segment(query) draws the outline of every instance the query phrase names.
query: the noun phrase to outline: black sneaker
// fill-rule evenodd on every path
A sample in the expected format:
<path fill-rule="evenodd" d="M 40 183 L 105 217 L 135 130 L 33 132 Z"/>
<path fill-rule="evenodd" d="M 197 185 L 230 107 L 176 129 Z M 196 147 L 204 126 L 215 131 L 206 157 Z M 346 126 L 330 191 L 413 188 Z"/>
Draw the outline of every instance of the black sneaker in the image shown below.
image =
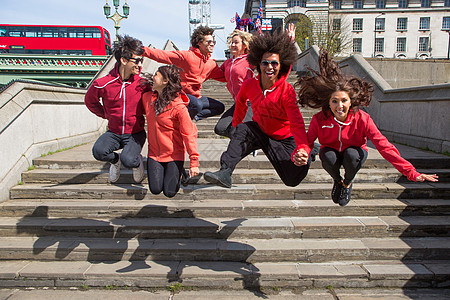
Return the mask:
<path fill-rule="evenodd" d="M 231 188 L 232 184 L 232 177 L 231 179 L 232 170 L 228 168 L 226 169 L 222 169 L 218 171 L 214 172 L 205 172 L 204 177 L 205 180 L 211 183 L 216 184 L 223 187 L 230 188 Z"/>
<path fill-rule="evenodd" d="M 347 188 L 343 186 L 342 185 L 341 190 L 339 196 L 338 202 L 340 206 L 344 206 L 348 204 L 350 202 L 351 198 L 352 185 L 349 185 L 351 186 Z"/>
<path fill-rule="evenodd" d="M 203 174 L 201 171 L 198 175 L 191 177 L 189 177 L 190 176 L 186 174 L 186 175 L 182 176 L 181 183 L 184 186 L 191 185 L 189 184 L 194 184 L 198 183 L 198 182 L 203 175 Z M 186 177 L 184 176 L 188 176 Z"/>
<path fill-rule="evenodd" d="M 334 181 L 333 187 L 331 193 L 331 197 L 334 203 L 338 204 L 342 186 L 340 182 L 338 181 Z"/>

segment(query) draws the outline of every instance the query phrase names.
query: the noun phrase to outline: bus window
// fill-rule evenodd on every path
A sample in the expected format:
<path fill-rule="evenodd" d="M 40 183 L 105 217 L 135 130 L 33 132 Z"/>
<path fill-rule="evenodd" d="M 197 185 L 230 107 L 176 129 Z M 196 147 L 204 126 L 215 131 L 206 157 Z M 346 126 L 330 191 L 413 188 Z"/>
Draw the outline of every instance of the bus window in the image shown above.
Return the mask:
<path fill-rule="evenodd" d="M 68 29 L 66 27 L 63 27 L 59 28 L 59 37 L 63 38 L 67 38 L 68 36 Z"/>
<path fill-rule="evenodd" d="M 4 27 L 0 27 L 0 36 L 5 37 L 7 34 L 7 29 Z"/>
<path fill-rule="evenodd" d="M 84 29 L 82 28 L 68 28 L 68 33 L 70 38 L 84 38 Z"/>
<path fill-rule="evenodd" d="M 88 38 L 101 38 L 101 33 L 99 29 L 95 28 L 85 28 L 85 37 Z"/>
<path fill-rule="evenodd" d="M 25 37 L 40 37 L 42 36 L 41 27 L 29 27 L 25 28 Z"/>
<path fill-rule="evenodd" d="M 9 36 L 12 37 L 22 37 L 23 35 L 23 27 L 10 27 L 9 30 Z"/>
<path fill-rule="evenodd" d="M 58 29 L 54 27 L 43 27 L 42 34 L 43 37 L 58 37 Z"/>

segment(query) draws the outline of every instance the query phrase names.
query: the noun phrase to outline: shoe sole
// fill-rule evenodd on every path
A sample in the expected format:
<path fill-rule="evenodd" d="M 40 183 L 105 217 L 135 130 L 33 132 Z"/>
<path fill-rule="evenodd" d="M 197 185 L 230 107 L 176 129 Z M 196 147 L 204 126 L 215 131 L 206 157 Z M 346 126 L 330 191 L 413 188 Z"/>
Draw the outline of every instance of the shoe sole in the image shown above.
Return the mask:
<path fill-rule="evenodd" d="M 217 178 L 213 176 L 210 175 L 212 174 L 205 173 L 204 176 L 205 180 L 211 183 L 227 188 L 231 188 L 231 185 L 228 185 L 222 182 Z"/>

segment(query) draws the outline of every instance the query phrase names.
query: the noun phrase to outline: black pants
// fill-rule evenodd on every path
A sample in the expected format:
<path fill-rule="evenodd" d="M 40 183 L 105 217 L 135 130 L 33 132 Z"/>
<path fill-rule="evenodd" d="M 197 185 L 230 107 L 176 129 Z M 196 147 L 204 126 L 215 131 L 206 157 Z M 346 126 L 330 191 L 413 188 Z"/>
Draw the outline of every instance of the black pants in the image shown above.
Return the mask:
<path fill-rule="evenodd" d="M 113 151 L 115 151 L 123 148 L 120 157 L 121 163 L 128 168 L 137 168 L 140 164 L 140 154 L 146 139 L 146 134 L 145 130 L 137 133 L 120 135 L 112 132 L 108 130 L 98 138 L 93 147 L 92 150 L 93 155 L 96 160 L 114 163 L 118 162 L 118 154 Z"/>
<path fill-rule="evenodd" d="M 253 121 L 249 121 L 238 125 L 234 134 L 231 139 L 227 149 L 221 156 L 221 168 L 229 168 L 233 170 L 242 159 L 255 150 L 262 149 L 285 185 L 290 186 L 297 186 L 306 176 L 310 166 L 311 158 L 308 160 L 308 164 L 300 167 L 295 165 L 291 159 L 291 155 L 296 147 L 295 142 L 293 137 L 280 140 L 273 139 L 268 136 L 262 131 L 257 123 Z"/>
<path fill-rule="evenodd" d="M 368 152 L 360 147 L 350 147 L 341 152 L 329 147 L 325 147 L 320 149 L 319 154 L 322 164 L 323 168 L 328 172 L 335 181 L 341 181 L 342 178 L 340 174 L 340 167 L 343 166 L 345 171 L 344 180 L 344 184 L 347 185 L 351 183 L 358 172 L 367 158 L 368 156 Z"/>
<path fill-rule="evenodd" d="M 148 157 L 147 160 L 147 171 L 149 186 L 149 188 L 152 194 L 160 194 L 162 191 L 166 197 L 174 197 L 177 193 L 180 187 L 181 174 L 184 170 L 183 166 L 185 161 L 158 162 Z"/>
<path fill-rule="evenodd" d="M 224 104 L 217 100 L 208 97 L 202 96 L 199 98 L 188 94 L 189 102 L 188 106 L 187 106 L 191 119 L 201 120 L 209 117 L 219 115 L 223 113 L 225 109 Z"/>
<path fill-rule="evenodd" d="M 224 136 L 230 138 L 234 133 L 236 129 L 236 128 L 232 126 L 232 121 L 235 109 L 235 104 L 233 104 L 233 106 L 228 109 L 221 117 L 217 123 L 214 129 L 215 133 L 221 136 Z M 251 121 L 252 120 L 253 112 L 249 101 L 248 104 L 248 110 L 244 118 L 243 122 Z"/>

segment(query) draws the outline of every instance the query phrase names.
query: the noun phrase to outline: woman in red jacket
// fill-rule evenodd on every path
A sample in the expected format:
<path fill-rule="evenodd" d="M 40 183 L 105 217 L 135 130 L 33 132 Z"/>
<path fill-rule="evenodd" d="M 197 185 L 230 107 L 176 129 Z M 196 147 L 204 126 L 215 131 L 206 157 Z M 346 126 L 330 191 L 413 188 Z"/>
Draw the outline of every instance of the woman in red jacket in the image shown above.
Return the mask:
<path fill-rule="evenodd" d="M 199 155 L 197 149 L 197 130 L 196 125 L 192 122 L 187 109 L 189 99 L 181 90 L 180 73 L 180 69 L 174 65 L 159 67 L 151 81 L 152 90 L 144 94 L 142 99 L 147 119 L 148 135 L 148 147 L 147 170 L 150 191 L 154 194 L 158 194 L 162 191 L 166 197 L 174 197 L 180 188 L 180 180 L 184 170 L 183 166 L 186 151 L 188 152 L 190 160 L 190 165 L 189 174 L 191 177 L 199 175 Z"/>
<path fill-rule="evenodd" d="M 323 168 L 330 174 L 334 181 L 331 196 L 334 202 L 344 207 L 351 199 L 352 181 L 368 156 L 367 144 L 367 137 L 371 140 L 382 156 L 411 181 L 418 181 L 422 182 L 426 180 L 436 182 L 438 177 L 434 174 L 430 175 L 418 173 L 412 164 L 401 157 L 397 149 L 379 131 L 369 114 L 358 109 L 361 106 L 368 106 L 372 96 L 372 86 L 356 77 L 345 77 L 341 72 L 336 62 L 330 59 L 326 51 L 322 49 L 319 59 L 320 74 L 312 70 L 313 76 L 300 78 L 297 84 L 301 87 L 298 94 L 299 102 L 302 106 L 308 106 L 314 108 L 322 108 L 322 111 L 313 116 L 307 133 L 308 141 L 311 146 L 317 137 L 321 146 L 319 153 Z M 340 174 L 340 166 L 344 166 L 345 172 L 343 179 Z M 294 162 L 297 163 L 297 155 L 294 155 Z"/>

